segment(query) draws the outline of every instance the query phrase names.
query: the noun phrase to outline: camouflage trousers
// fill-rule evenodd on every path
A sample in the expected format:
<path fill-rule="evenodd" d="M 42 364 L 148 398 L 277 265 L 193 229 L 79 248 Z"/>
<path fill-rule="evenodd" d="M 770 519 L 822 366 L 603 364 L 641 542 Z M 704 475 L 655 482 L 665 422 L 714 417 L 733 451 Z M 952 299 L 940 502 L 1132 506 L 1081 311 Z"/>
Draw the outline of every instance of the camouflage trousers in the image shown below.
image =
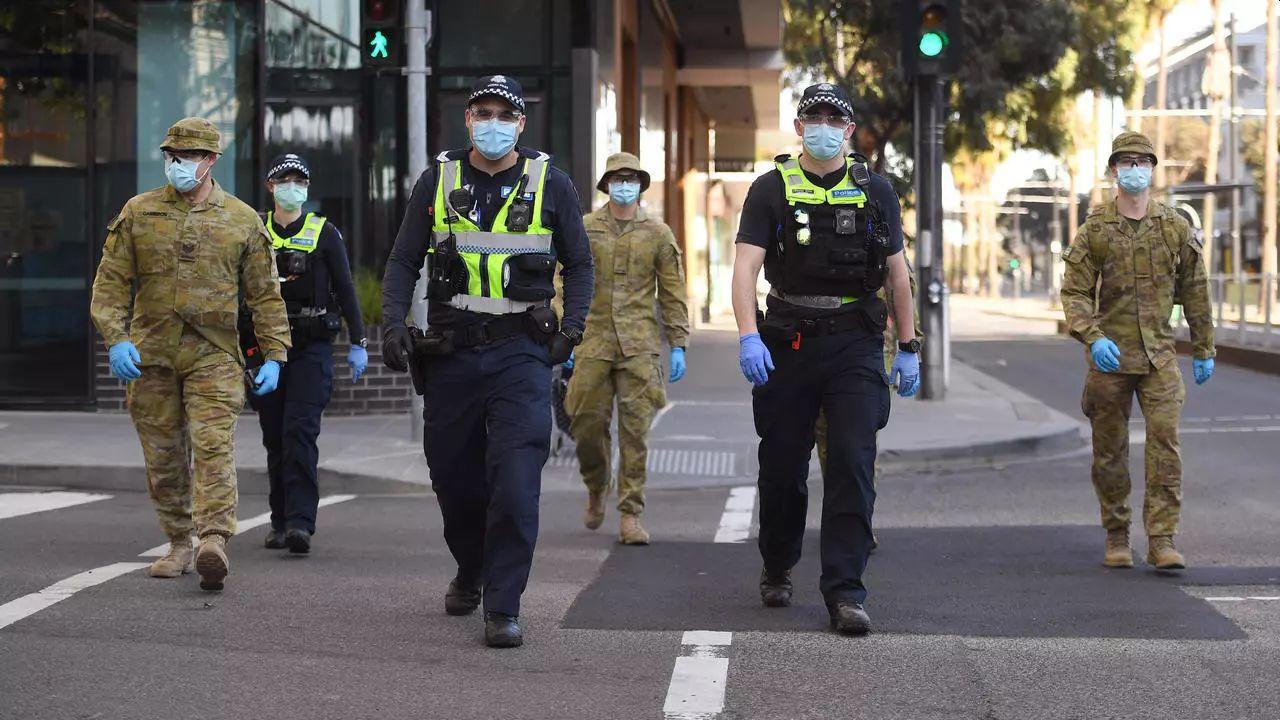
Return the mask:
<path fill-rule="evenodd" d="M 592 494 L 603 494 L 608 491 L 612 474 L 611 466 L 612 440 L 610 429 L 615 398 L 618 406 L 619 451 L 620 465 L 617 475 L 619 500 L 618 510 L 625 514 L 639 514 L 644 510 L 648 434 L 650 425 L 658 410 L 666 404 L 665 378 L 657 355 L 643 354 L 615 361 L 585 358 L 576 361 L 565 399 L 566 409 L 571 418 L 570 431 L 576 443 L 576 451 L 584 484 Z"/>
<path fill-rule="evenodd" d="M 1150 367 L 1147 374 L 1104 373 L 1091 369 L 1086 379 L 1082 399 L 1082 411 L 1091 420 L 1093 440 L 1092 481 L 1100 503 L 1102 524 L 1107 530 L 1128 529 L 1130 523 L 1129 426 L 1133 398 L 1136 393 L 1146 424 L 1145 469 L 1146 488 L 1143 517 L 1148 536 L 1175 535 L 1178 529 L 1182 498 L 1181 487 L 1182 465 L 1180 456 L 1178 432 L 1180 414 L 1185 396 L 1185 387 L 1176 361 L 1161 368 Z"/>
<path fill-rule="evenodd" d="M 127 387 L 127 404 L 143 449 L 150 495 L 163 530 L 169 538 L 187 538 L 195 531 L 201 537 L 214 533 L 229 537 L 235 533 L 238 492 L 234 453 L 234 435 L 238 416 L 244 405 L 245 389 L 239 362 L 186 326 L 171 368 L 147 364 L 144 355 L 141 376 Z"/>

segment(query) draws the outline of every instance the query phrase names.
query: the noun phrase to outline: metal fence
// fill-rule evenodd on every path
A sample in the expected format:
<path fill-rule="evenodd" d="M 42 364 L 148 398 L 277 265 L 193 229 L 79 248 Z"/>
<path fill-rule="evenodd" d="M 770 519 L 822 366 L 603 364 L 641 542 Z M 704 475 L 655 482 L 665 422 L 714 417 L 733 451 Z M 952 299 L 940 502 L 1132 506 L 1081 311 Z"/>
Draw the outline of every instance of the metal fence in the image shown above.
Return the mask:
<path fill-rule="evenodd" d="M 1223 342 L 1245 346 L 1269 348 L 1280 347 L 1280 329 L 1276 326 L 1280 319 L 1280 306 L 1277 302 L 1277 276 L 1273 274 L 1241 274 L 1210 275 L 1209 281 L 1217 338 Z M 1186 327 L 1179 307 L 1179 326 Z"/>

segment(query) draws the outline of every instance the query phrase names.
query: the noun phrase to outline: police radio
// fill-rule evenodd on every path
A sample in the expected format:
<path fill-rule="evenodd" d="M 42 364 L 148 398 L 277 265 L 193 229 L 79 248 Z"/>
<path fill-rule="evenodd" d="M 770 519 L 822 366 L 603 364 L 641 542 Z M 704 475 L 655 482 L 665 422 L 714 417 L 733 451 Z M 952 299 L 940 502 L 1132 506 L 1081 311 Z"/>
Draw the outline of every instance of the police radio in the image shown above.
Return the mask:
<path fill-rule="evenodd" d="M 465 280 L 465 265 L 458 251 L 453 226 L 459 215 L 470 212 L 471 194 L 466 188 L 459 188 L 450 192 L 445 210 L 448 229 L 448 236 L 437 244 L 429 265 L 427 295 L 428 299 L 441 302 L 448 302 L 458 293 L 460 284 Z"/>
<path fill-rule="evenodd" d="M 528 231 L 532 221 L 532 202 L 525 198 L 524 192 L 528 181 L 528 175 L 524 174 L 514 192 L 514 197 L 508 208 L 506 225 L 509 232 L 524 233 Z"/>

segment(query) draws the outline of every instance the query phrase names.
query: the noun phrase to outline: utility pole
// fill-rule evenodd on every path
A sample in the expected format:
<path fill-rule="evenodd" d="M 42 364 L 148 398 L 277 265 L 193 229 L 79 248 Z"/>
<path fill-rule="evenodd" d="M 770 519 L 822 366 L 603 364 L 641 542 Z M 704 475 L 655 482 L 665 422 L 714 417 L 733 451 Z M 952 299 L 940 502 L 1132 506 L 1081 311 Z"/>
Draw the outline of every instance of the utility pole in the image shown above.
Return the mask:
<path fill-rule="evenodd" d="M 935 75 L 919 77 L 916 85 L 915 124 L 917 139 L 917 254 L 920 296 L 918 302 L 921 324 L 925 337 L 920 397 L 925 400 L 942 400 L 945 396 L 945 351 L 949 343 L 945 335 L 944 315 L 948 292 L 944 273 L 942 231 L 943 210 L 941 201 L 944 116 L 945 108 L 944 94 L 945 80 Z"/>
<path fill-rule="evenodd" d="M 1230 179 L 1233 184 L 1231 191 L 1230 226 L 1230 239 L 1232 251 L 1232 272 L 1238 279 L 1243 270 L 1243 254 L 1241 230 L 1241 190 L 1239 186 L 1242 181 L 1239 164 L 1240 155 L 1239 151 L 1238 78 L 1236 71 L 1238 55 L 1236 18 L 1233 12 L 1230 17 L 1229 32 L 1230 72 L 1229 78 L 1228 153 Z"/>
<path fill-rule="evenodd" d="M 431 14 L 425 7 L 426 0 L 407 0 L 405 23 L 408 64 L 403 71 L 406 78 L 408 160 L 409 178 L 416 178 L 427 168 L 427 77 L 430 71 L 427 62 L 427 46 L 430 38 Z M 414 291 L 411 314 L 415 327 L 427 328 L 426 269 L 424 265 Z M 411 440 L 421 440 L 424 432 L 423 401 L 421 396 L 413 394 L 410 412 Z"/>
<path fill-rule="evenodd" d="M 1264 285 L 1269 291 L 1264 301 L 1270 303 L 1276 296 L 1280 278 L 1276 278 L 1277 268 L 1277 165 L 1279 153 L 1277 146 L 1277 122 L 1280 111 L 1280 91 L 1276 88 L 1280 78 L 1280 29 L 1278 25 L 1278 2 L 1269 2 L 1267 12 L 1266 45 L 1266 108 L 1264 142 L 1264 165 L 1262 273 L 1270 275 L 1270 282 L 1264 281 Z"/>
<path fill-rule="evenodd" d="M 1223 13 L 1223 0 L 1212 0 L 1213 16 L 1213 48 L 1210 54 L 1210 60 L 1202 88 L 1209 97 L 1211 113 L 1208 148 L 1206 160 L 1205 184 L 1212 187 L 1219 182 L 1219 157 L 1221 149 L 1222 111 L 1224 90 L 1223 83 L 1223 65 L 1226 60 L 1226 43 Z M 1211 189 L 1204 195 L 1204 255 L 1209 273 L 1214 273 L 1214 252 L 1221 249 L 1215 247 L 1216 207 L 1217 203 L 1216 191 Z"/>

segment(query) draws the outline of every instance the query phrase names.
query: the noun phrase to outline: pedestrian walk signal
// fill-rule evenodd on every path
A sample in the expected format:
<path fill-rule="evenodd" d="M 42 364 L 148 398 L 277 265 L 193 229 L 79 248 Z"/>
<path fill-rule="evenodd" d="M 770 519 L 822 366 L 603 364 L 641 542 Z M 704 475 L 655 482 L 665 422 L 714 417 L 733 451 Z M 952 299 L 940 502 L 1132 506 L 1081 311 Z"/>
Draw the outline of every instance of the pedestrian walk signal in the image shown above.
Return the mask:
<path fill-rule="evenodd" d="M 400 31 L 403 25 L 399 0 L 362 0 L 362 40 L 361 44 L 362 64 L 368 68 L 392 68 L 401 66 L 401 38 Z"/>

